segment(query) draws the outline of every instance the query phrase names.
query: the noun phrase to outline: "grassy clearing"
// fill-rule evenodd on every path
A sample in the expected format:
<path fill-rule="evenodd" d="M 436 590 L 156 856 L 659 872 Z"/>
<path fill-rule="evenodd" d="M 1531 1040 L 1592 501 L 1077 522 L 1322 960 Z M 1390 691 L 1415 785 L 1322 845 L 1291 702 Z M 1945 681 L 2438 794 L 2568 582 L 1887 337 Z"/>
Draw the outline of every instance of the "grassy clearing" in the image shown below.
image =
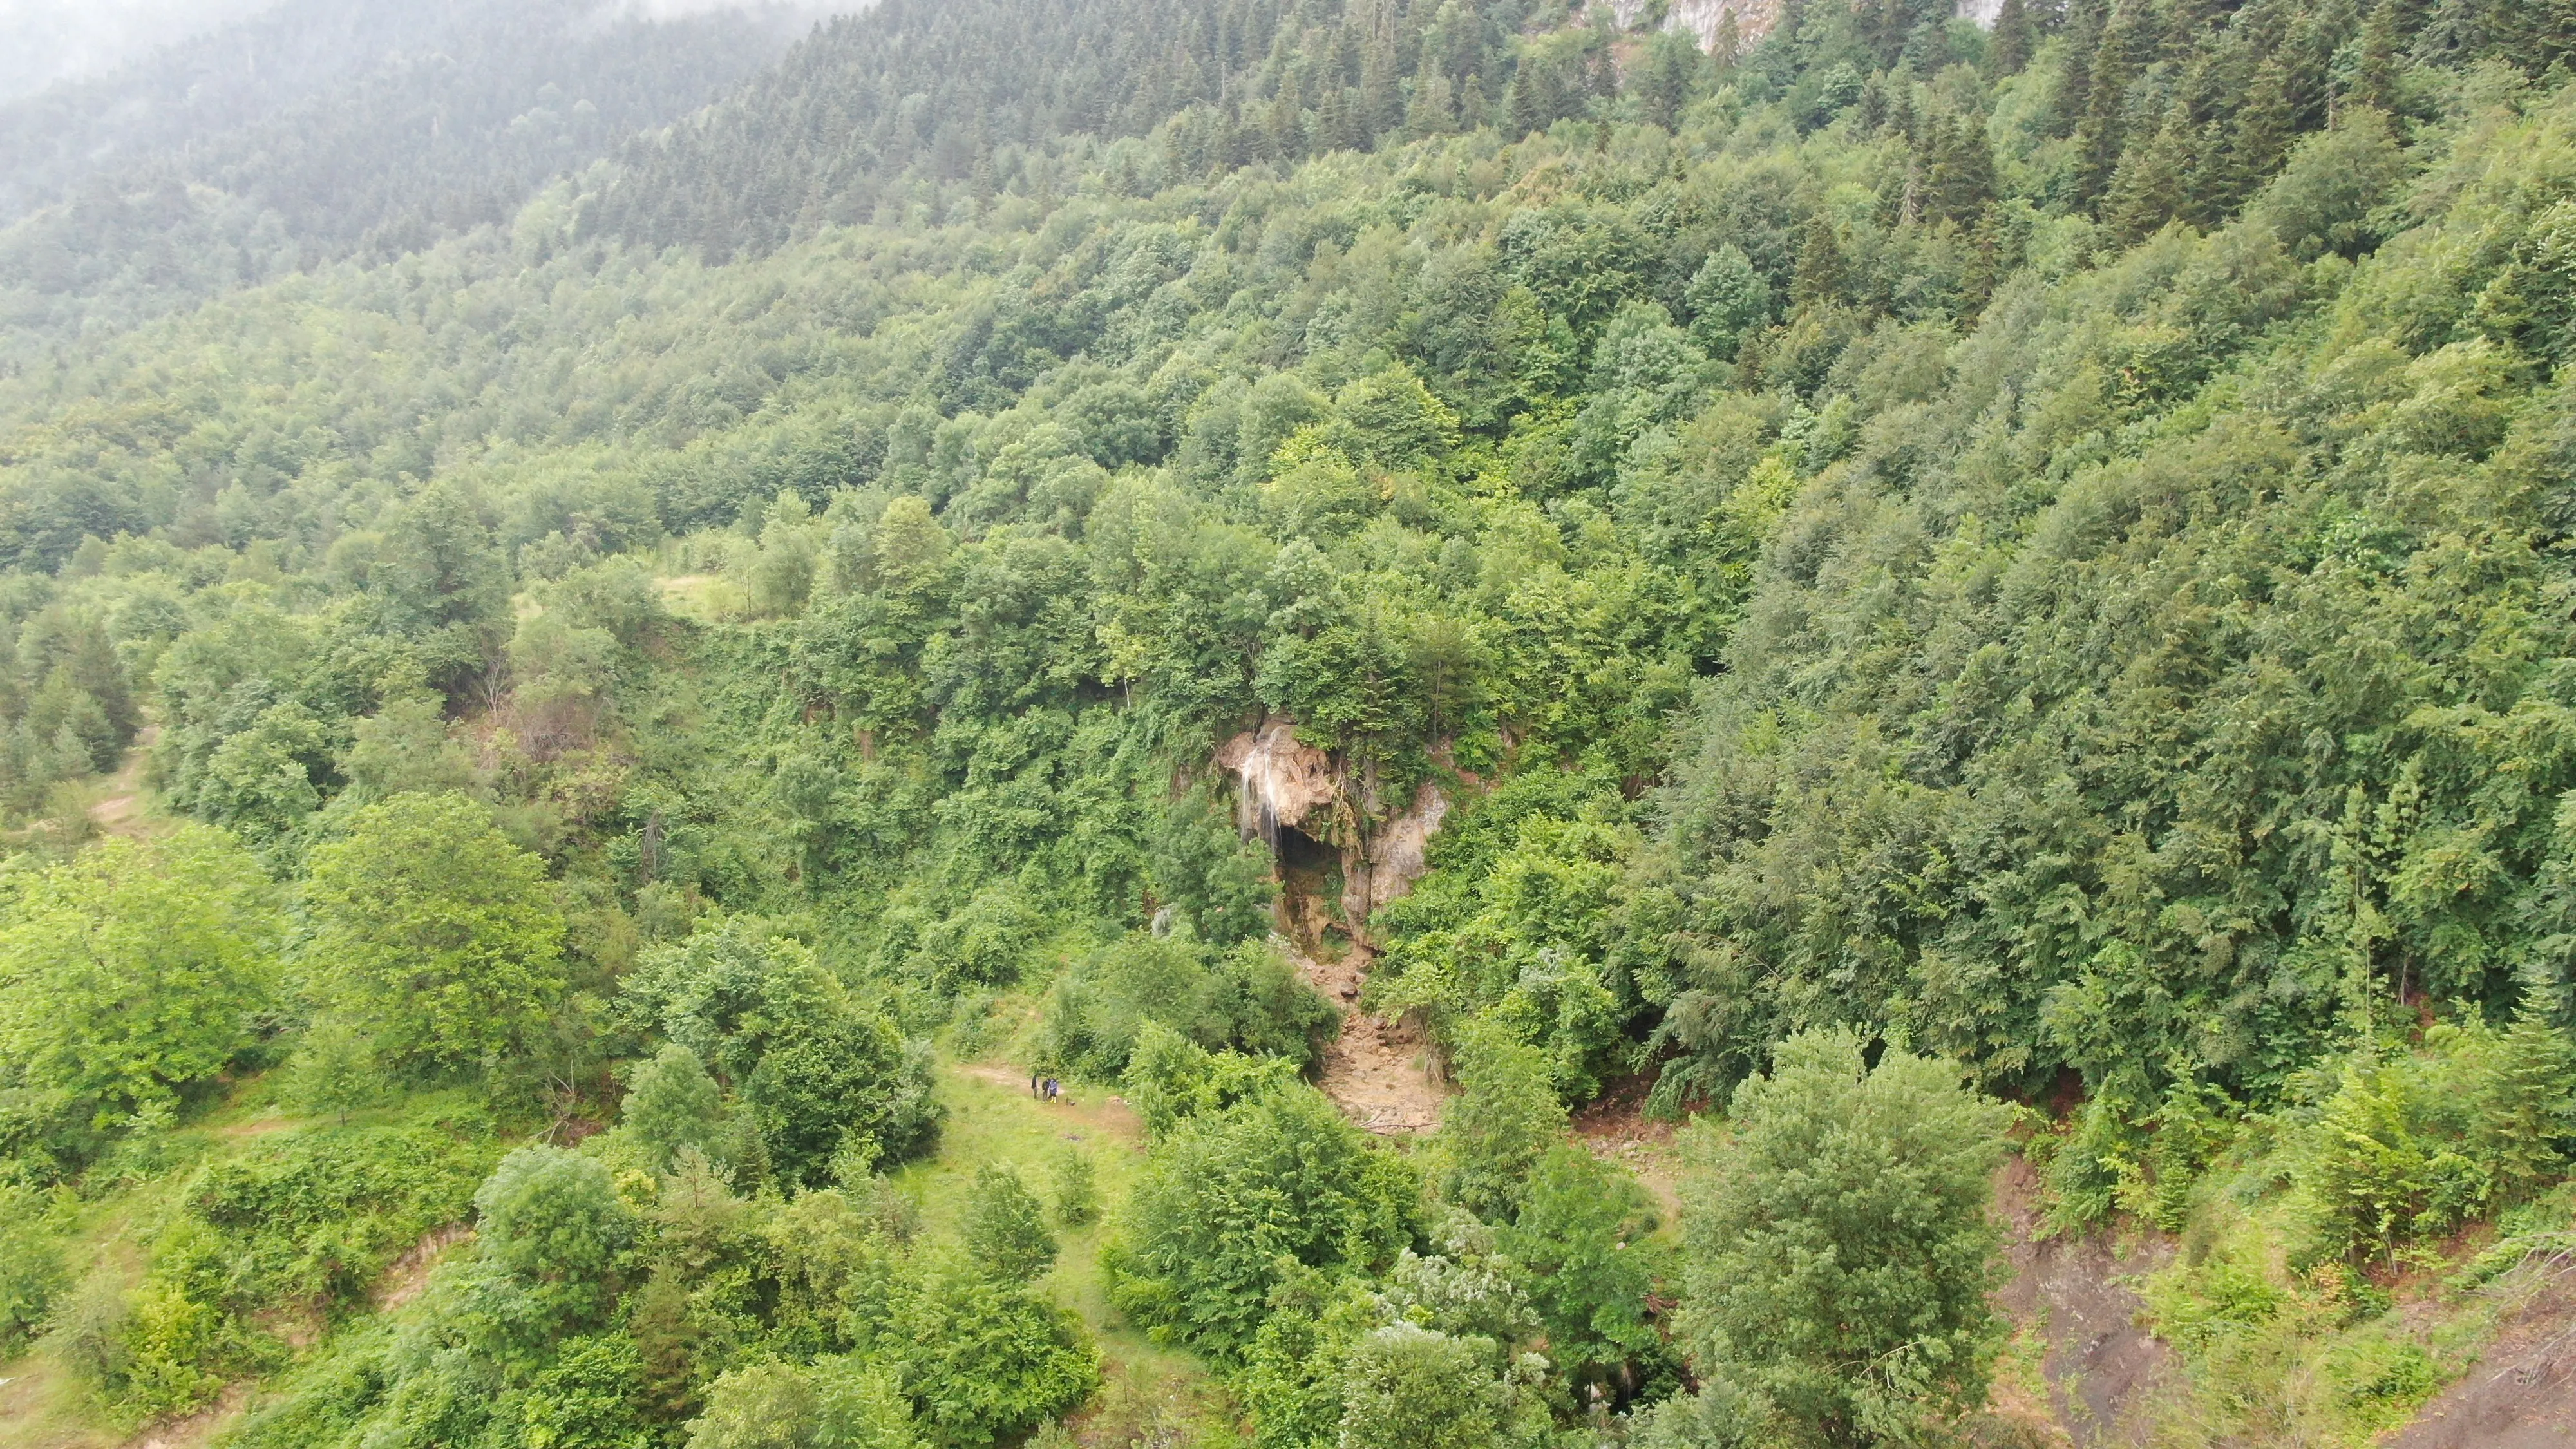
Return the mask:
<path fill-rule="evenodd" d="M 1144 1159 L 1144 1139 L 1137 1116 L 1100 1084 L 1069 1083 L 1066 1096 L 1048 1104 L 1031 1095 L 1027 1075 L 1006 1061 L 944 1062 L 938 1094 L 948 1113 L 936 1156 L 904 1167 L 893 1180 L 922 1207 L 925 1232 L 935 1236 L 956 1233 L 968 1208 L 976 1173 L 987 1163 L 1008 1164 L 1052 1207 L 1058 1162 L 1069 1149 L 1089 1156 L 1102 1213 L 1080 1227 L 1055 1223 L 1060 1256 L 1041 1286 L 1056 1300 L 1078 1313 L 1096 1337 L 1104 1358 L 1105 1387 L 1084 1421 L 1080 1438 L 1087 1443 L 1168 1442 L 1175 1431 L 1200 1445 L 1220 1446 L 1233 1439 L 1233 1410 L 1201 1361 L 1127 1326 L 1109 1301 L 1098 1257 L 1111 1228 L 1106 1206 L 1123 1200 Z"/>

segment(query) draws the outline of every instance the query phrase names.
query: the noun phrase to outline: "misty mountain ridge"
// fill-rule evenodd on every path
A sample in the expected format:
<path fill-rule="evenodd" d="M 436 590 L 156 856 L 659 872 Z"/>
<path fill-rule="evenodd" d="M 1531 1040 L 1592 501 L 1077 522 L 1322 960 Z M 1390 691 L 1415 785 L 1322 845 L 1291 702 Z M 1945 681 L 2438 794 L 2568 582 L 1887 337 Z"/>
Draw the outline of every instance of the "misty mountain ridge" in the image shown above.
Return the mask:
<path fill-rule="evenodd" d="M 353 253 L 391 255 L 509 217 L 538 183 L 605 155 L 627 136 L 699 108 L 783 53 L 822 11 L 799 3 L 696 7 L 589 0 L 456 0 L 436 5 L 289 0 L 253 18 L 178 42 L 103 77 L 60 85 L 0 109 L 0 218 L 15 224 L 0 236 L 0 324 L 25 333 L 117 324 Z"/>

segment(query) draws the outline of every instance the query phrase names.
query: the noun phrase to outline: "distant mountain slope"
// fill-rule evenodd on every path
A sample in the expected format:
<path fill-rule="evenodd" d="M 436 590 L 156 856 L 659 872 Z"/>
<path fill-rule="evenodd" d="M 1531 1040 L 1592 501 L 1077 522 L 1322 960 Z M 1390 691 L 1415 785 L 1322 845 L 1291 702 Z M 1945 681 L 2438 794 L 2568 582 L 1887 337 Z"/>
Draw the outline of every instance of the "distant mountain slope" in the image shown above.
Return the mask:
<path fill-rule="evenodd" d="M 426 5 L 390 0 L 290 0 L 254 18 L 178 44 L 119 72 L 0 107 L 0 218 L 17 223 L 0 236 L 0 325 L 53 332 L 120 322 L 356 250 L 391 255 L 511 214 L 538 183 L 604 155 L 624 137 L 699 107 L 786 50 L 815 12 L 787 5 L 727 8 L 660 22 L 595 0 L 448 0 Z"/>
<path fill-rule="evenodd" d="M 851 222 L 938 196 L 943 183 L 966 183 L 983 196 L 1002 186 L 1044 190 L 1050 149 L 1069 135 L 1142 136 L 1178 115 L 1199 121 L 1190 138 L 1209 165 L 1236 165 L 1372 146 L 1379 138 L 1452 130 L 1463 96 L 1494 100 L 1517 65 L 1507 41 L 1525 25 L 1563 16 L 1563 7 L 1532 0 L 1493 0 L 1478 6 L 1417 0 L 890 0 L 867 14 L 838 20 L 702 123 L 636 145 L 622 180 L 592 205 L 590 231 L 658 245 L 693 244 L 714 255 L 766 252 L 822 224 Z M 1578 112 L 1587 95 L 1579 89 L 1550 108 L 1539 124 Z M 1413 83 L 1432 72 L 1444 79 L 1435 89 Z"/>

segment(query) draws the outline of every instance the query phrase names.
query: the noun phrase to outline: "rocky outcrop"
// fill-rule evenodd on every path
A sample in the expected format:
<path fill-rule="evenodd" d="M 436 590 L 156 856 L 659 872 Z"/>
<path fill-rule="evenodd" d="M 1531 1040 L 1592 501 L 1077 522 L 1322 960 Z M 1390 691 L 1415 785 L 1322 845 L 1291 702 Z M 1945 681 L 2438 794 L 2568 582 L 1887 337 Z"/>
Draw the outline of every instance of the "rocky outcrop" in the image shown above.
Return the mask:
<path fill-rule="evenodd" d="M 1694 33 L 1703 51 L 1714 47 L 1724 16 L 1731 12 L 1735 18 L 1739 47 L 1748 47 L 1768 33 L 1778 20 L 1780 0 L 1670 0 L 1663 28 Z M 2000 7 L 2001 0 L 1956 0 L 1955 14 L 1990 28 Z M 1622 27 L 1633 25 L 1645 10 L 1648 0 L 1612 0 L 1613 16 Z"/>
<path fill-rule="evenodd" d="M 1739 45 L 1746 47 L 1768 33 L 1778 18 L 1779 0 L 1671 0 L 1666 13 L 1665 29 L 1694 33 L 1703 51 L 1712 48 L 1719 34 L 1723 17 L 1731 12 L 1735 18 Z M 1623 27 L 1634 24 L 1648 0 L 1613 0 L 1613 16 Z"/>
<path fill-rule="evenodd" d="M 1284 718 L 1268 721 L 1259 730 L 1240 734 L 1225 742 L 1216 753 L 1215 765 L 1239 777 L 1238 822 L 1244 838 L 1259 838 L 1276 853 L 1282 828 L 1292 829 L 1322 842 L 1341 844 L 1356 833 L 1345 826 L 1349 812 L 1337 767 L 1325 752 L 1297 741 L 1292 723 Z"/>
<path fill-rule="evenodd" d="M 1426 852 L 1428 840 L 1438 829 L 1451 805 L 1437 785 L 1426 782 L 1418 788 L 1408 809 L 1372 832 L 1359 870 L 1352 871 L 1346 857 L 1343 902 L 1346 919 L 1364 922 L 1374 910 L 1404 896 L 1427 869 Z"/>
<path fill-rule="evenodd" d="M 1358 945 L 1366 946 L 1366 921 L 1376 909 L 1408 893 L 1426 869 L 1425 848 L 1452 805 L 1437 784 L 1422 784 L 1402 812 L 1389 816 L 1372 777 L 1355 781 L 1331 754 L 1298 741 L 1292 721 L 1281 718 L 1227 740 L 1216 752 L 1213 764 L 1238 778 L 1238 826 L 1245 839 L 1260 838 L 1280 859 L 1283 833 L 1291 831 L 1338 853 L 1342 872 L 1341 915 Z"/>

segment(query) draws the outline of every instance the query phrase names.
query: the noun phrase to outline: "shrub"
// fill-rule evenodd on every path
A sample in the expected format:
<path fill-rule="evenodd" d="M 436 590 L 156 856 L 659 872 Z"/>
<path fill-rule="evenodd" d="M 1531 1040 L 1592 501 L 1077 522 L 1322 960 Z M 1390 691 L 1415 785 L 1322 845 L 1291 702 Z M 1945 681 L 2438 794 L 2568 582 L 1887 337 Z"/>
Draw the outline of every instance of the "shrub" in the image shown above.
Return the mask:
<path fill-rule="evenodd" d="M 1369 1140 L 1319 1093 L 1301 1085 L 1284 1085 L 1222 1110 L 1185 1117 L 1155 1146 L 1133 1193 L 1123 1234 L 1108 1253 L 1113 1300 L 1142 1323 L 1221 1357 L 1239 1356 L 1266 1314 L 1268 1297 L 1293 1265 L 1366 1270 L 1392 1259 L 1416 1234 L 1419 1185 L 1409 1165 Z"/>

